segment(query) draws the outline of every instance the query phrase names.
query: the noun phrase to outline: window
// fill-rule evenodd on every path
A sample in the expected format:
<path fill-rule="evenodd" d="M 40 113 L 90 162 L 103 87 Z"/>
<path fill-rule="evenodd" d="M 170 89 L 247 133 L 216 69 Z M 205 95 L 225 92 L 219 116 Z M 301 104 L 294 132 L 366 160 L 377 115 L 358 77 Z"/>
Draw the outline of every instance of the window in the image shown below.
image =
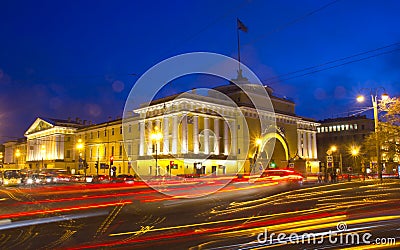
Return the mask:
<path fill-rule="evenodd" d="M 104 147 L 104 157 L 108 156 L 107 155 L 107 149 L 108 148 Z"/>
<path fill-rule="evenodd" d="M 357 124 L 354 124 L 354 129 L 357 130 L 358 128 L 357 129 Z"/>
<path fill-rule="evenodd" d="M 131 144 L 128 144 L 128 155 L 131 155 Z"/>
<path fill-rule="evenodd" d="M 319 133 L 321 132 L 319 126 L 317 129 L 318 134 Z"/>
<path fill-rule="evenodd" d="M 352 124 L 348 125 L 350 126 L 350 130 L 353 130 L 353 125 Z"/>
<path fill-rule="evenodd" d="M 119 155 L 122 156 L 123 154 L 123 148 L 121 144 L 119 147 Z"/>
<path fill-rule="evenodd" d="M 93 132 L 91 132 L 90 135 L 90 139 L 93 139 Z"/>
<path fill-rule="evenodd" d="M 100 131 L 97 131 L 97 138 L 100 138 Z"/>
<path fill-rule="evenodd" d="M 123 128 L 122 130 L 122 126 L 120 126 L 120 134 L 122 134 Z"/>
<path fill-rule="evenodd" d="M 333 126 L 333 131 L 336 132 L 336 126 Z"/>
<path fill-rule="evenodd" d="M 128 127 L 128 132 L 131 133 L 132 127 L 130 124 Z"/>
<path fill-rule="evenodd" d="M 93 151 L 91 147 L 90 149 L 90 159 L 94 158 L 93 157 Z"/>
<path fill-rule="evenodd" d="M 112 128 L 112 130 L 111 134 L 114 135 L 114 128 Z"/>
<path fill-rule="evenodd" d="M 341 125 L 341 130 L 344 131 L 345 129 L 345 125 Z"/>
<path fill-rule="evenodd" d="M 111 156 L 115 155 L 114 154 L 114 146 L 112 146 L 111 149 Z"/>
<path fill-rule="evenodd" d="M 345 126 L 345 130 L 349 130 L 349 125 L 347 123 Z"/>
<path fill-rule="evenodd" d="M 365 125 L 363 123 L 361 126 L 362 131 L 363 130 L 365 129 Z"/>
<path fill-rule="evenodd" d="M 105 138 L 107 135 L 107 130 L 105 128 L 104 133 Z"/>
<path fill-rule="evenodd" d="M 329 132 L 332 132 L 332 126 L 329 126 Z"/>
<path fill-rule="evenodd" d="M 71 150 L 66 150 L 66 158 L 70 158 L 71 156 Z"/>

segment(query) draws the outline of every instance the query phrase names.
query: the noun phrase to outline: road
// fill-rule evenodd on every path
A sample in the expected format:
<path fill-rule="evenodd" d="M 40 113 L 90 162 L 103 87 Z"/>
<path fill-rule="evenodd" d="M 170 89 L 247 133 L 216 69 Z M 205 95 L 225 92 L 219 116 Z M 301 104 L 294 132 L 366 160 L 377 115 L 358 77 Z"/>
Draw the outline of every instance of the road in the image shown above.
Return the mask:
<path fill-rule="evenodd" d="M 92 249 L 107 248 L 130 249 L 263 249 L 267 248 L 288 249 L 337 249 L 400 248 L 400 243 L 400 180 L 386 180 L 382 183 L 376 180 L 356 181 L 332 184 L 295 186 L 277 182 L 261 182 L 257 183 L 233 182 L 214 193 L 196 198 L 187 199 L 193 192 L 206 194 L 215 190 L 216 181 L 203 181 L 188 183 L 160 183 L 159 188 L 174 196 L 162 194 L 142 183 L 128 184 L 80 184 L 51 186 L 0 188 L 0 249 Z"/>

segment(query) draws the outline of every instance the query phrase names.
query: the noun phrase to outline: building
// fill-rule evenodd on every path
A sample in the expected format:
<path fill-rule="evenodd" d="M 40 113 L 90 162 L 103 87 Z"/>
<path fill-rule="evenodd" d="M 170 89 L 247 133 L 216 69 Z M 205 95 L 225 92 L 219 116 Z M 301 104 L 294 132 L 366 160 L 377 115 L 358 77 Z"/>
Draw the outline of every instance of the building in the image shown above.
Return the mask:
<path fill-rule="evenodd" d="M 178 95 L 166 97 L 141 106 L 133 111 L 139 117 L 133 117 L 129 124 L 140 133 L 125 137 L 125 142 L 133 149 L 132 154 L 127 156 L 132 159 L 132 165 L 134 169 L 140 176 L 196 174 L 213 174 L 217 175 L 241 173 L 253 173 L 272 166 L 283 168 L 290 166 L 294 158 L 303 159 L 305 163 L 303 173 L 319 172 L 319 166 L 316 137 L 318 122 L 300 117 L 295 114 L 295 104 L 290 99 L 274 96 L 271 88 L 250 83 L 243 78 L 231 80 L 238 83 L 216 87 L 206 95 L 201 95 L 193 91 Z M 257 110 L 249 98 L 249 93 L 257 98 L 258 87 L 269 93 L 274 110 Z M 270 126 L 262 129 L 259 121 L 268 121 Z M 222 97 L 227 96 L 229 100 Z"/>
<path fill-rule="evenodd" d="M 67 120 L 44 118 L 37 118 L 25 133 L 26 140 L 26 164 L 25 168 L 35 170 L 50 168 L 56 168 L 65 169 L 71 172 L 78 160 L 78 156 L 75 149 L 77 140 L 76 133 L 78 129 L 87 126 L 86 122 L 79 119 L 73 120 L 69 119 Z"/>
<path fill-rule="evenodd" d="M 195 90 L 177 95 L 169 96 L 143 104 L 131 112 L 132 115 L 98 124 L 92 124 L 79 119 L 69 120 L 38 118 L 25 133 L 27 139 L 24 154 L 24 167 L 29 169 L 62 168 L 72 173 L 91 174 L 137 174 L 144 178 L 160 175 L 213 174 L 215 175 L 257 173 L 268 167 L 276 167 L 280 168 L 293 167 L 304 173 L 315 173 L 319 171 L 319 163 L 317 151 L 317 129 L 320 124 L 314 120 L 300 117 L 295 114 L 295 103 L 287 98 L 275 96 L 270 87 L 249 83 L 246 78 L 237 78 L 230 84 L 211 89 L 206 93 L 199 93 Z M 256 107 L 252 99 L 261 98 L 260 90 L 268 93 L 272 107 Z M 13 154 L 6 150 L 6 158 Z"/>
<path fill-rule="evenodd" d="M 327 160 L 327 152 L 333 156 L 333 167 L 345 172 L 351 167 L 354 171 L 360 171 L 361 169 L 360 159 L 356 159 L 357 166 L 355 166 L 354 156 L 352 154 L 352 149 L 361 148 L 365 138 L 370 134 L 374 132 L 374 119 L 369 119 L 365 115 L 361 116 L 357 116 L 343 117 L 331 119 L 320 120 L 321 126 L 317 128 L 318 155 L 320 161 L 326 164 Z M 333 147 L 335 150 L 328 152 Z"/>
<path fill-rule="evenodd" d="M 7 141 L 9 142 L 4 143 L 4 151 L 3 164 L 2 164 L 4 169 L 17 169 L 24 168 L 26 163 L 26 138 L 21 138 L 19 139 L 13 140 Z"/>

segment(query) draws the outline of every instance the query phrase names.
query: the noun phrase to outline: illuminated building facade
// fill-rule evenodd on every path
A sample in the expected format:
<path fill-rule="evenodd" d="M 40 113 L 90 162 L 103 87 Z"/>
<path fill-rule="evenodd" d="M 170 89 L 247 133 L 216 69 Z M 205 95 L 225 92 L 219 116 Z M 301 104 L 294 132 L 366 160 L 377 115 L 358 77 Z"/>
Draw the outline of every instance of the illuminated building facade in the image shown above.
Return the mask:
<path fill-rule="evenodd" d="M 26 146 L 26 168 L 36 170 L 50 168 L 60 168 L 69 170 L 74 168 L 75 163 L 77 159 L 76 151 L 74 146 L 76 142 L 75 134 L 79 128 L 83 127 L 87 124 L 79 119 L 73 120 L 66 120 L 42 118 L 37 118 L 25 133 L 27 139 Z"/>
<path fill-rule="evenodd" d="M 270 87 L 262 87 L 268 92 L 273 106 L 273 110 L 256 110 L 243 89 L 234 84 L 216 87 L 206 94 L 199 94 L 194 90 L 181 95 L 175 95 L 155 100 L 148 104 L 144 104 L 132 111 L 133 115 L 99 124 L 90 124 L 80 120 L 63 120 L 38 118 L 26 132 L 26 168 L 34 169 L 49 168 L 63 168 L 72 173 L 101 174 L 111 174 L 110 165 L 115 167 L 115 175 L 136 173 L 141 176 L 197 174 L 213 174 L 217 175 L 258 172 L 270 166 L 281 168 L 293 166 L 293 159 L 301 159 L 305 161 L 304 173 L 319 172 L 319 164 L 317 152 L 316 134 L 319 123 L 296 115 L 294 102 L 286 98 L 274 96 Z M 261 131 L 260 120 L 273 121 L 267 129 Z M 220 99 L 215 93 L 221 93 L 227 96 L 229 100 Z M 252 84 L 245 81 L 242 85 L 252 89 Z M 266 150 L 273 147 L 272 151 Z"/>

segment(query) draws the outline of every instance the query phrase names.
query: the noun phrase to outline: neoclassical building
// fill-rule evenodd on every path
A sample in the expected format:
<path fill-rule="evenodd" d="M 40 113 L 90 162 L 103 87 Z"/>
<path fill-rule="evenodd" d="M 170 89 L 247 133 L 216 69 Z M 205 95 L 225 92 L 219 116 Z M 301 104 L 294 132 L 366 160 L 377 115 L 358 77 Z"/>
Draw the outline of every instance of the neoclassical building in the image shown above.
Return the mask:
<path fill-rule="evenodd" d="M 212 89 L 205 95 L 201 95 L 194 90 L 189 92 L 160 99 L 144 104 L 132 112 L 137 115 L 124 120 L 124 126 L 128 125 L 133 127 L 139 134 L 125 134 L 124 138 L 127 146 L 133 149 L 129 155 L 135 172 L 141 176 L 193 174 L 214 174 L 219 175 L 241 173 L 256 173 L 268 167 L 274 166 L 282 168 L 294 165 L 293 159 L 304 159 L 305 164 L 302 172 L 319 172 L 319 163 L 317 154 L 316 131 L 320 123 L 295 115 L 295 103 L 287 99 L 274 96 L 271 89 L 267 85 L 263 87 L 270 97 L 273 109 L 256 109 L 249 97 L 249 91 L 256 90 L 259 85 L 256 86 L 244 80 L 239 83 L 226 85 Z M 261 124 L 266 121 L 267 127 L 262 128 Z M 253 97 L 257 98 L 257 93 L 253 93 Z M 230 99 L 220 98 L 224 95 Z"/>
<path fill-rule="evenodd" d="M 80 120 L 65 120 L 38 118 L 25 132 L 26 142 L 18 146 L 24 160 L 20 159 L 18 167 L 31 169 L 54 168 L 61 168 L 73 173 L 100 174 L 137 174 L 141 177 L 148 178 L 157 175 L 207 174 L 224 175 L 240 173 L 258 173 L 268 167 L 294 167 L 304 173 L 314 173 L 319 171 L 319 163 L 317 153 L 316 133 L 319 122 L 295 115 L 295 103 L 287 98 L 275 96 L 270 87 L 252 84 L 243 78 L 236 79 L 230 84 L 210 89 L 206 93 L 195 90 L 180 94 L 169 96 L 146 103 L 131 111 L 130 115 L 98 124 L 93 124 Z M 262 105 L 264 101 L 259 88 L 268 93 L 271 106 L 256 107 L 253 101 L 257 99 Z M 5 159 L 15 157 L 14 143 L 6 143 Z M 116 172 L 110 172 L 110 165 L 115 166 Z M 303 160 L 303 166 L 298 166 L 299 161 L 294 160 Z M 83 169 L 82 161 L 88 167 Z"/>

